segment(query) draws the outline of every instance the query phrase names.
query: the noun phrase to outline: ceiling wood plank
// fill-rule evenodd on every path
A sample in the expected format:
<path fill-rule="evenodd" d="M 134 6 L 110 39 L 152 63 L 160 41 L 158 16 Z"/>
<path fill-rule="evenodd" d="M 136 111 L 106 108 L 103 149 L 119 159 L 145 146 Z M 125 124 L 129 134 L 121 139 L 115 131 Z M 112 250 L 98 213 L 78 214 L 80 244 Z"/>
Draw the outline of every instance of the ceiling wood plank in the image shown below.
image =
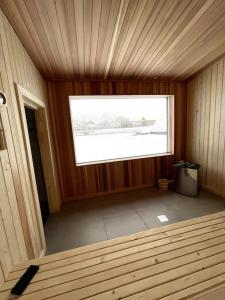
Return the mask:
<path fill-rule="evenodd" d="M 149 67 L 158 62 L 161 56 L 170 45 L 174 41 L 181 30 L 190 19 L 195 15 L 197 10 L 202 6 L 205 0 L 199 0 L 188 2 L 190 1 L 183 0 L 178 2 L 173 14 L 173 18 L 170 18 L 167 22 L 167 26 L 162 27 L 161 34 L 157 34 L 157 38 L 154 44 L 148 41 L 148 44 L 143 52 L 141 57 L 139 57 L 139 61 L 143 66 L 138 74 L 139 78 L 143 75 Z M 146 54 L 151 50 L 151 56 Z"/>
<path fill-rule="evenodd" d="M 112 60 L 115 47 L 118 38 L 118 34 L 121 28 L 122 24 L 127 8 L 129 1 L 127 0 L 121 0 L 119 11 L 117 18 L 113 35 L 110 48 L 109 51 L 108 59 L 107 59 L 105 71 L 104 78 L 105 80 L 107 77 L 108 73 Z"/>
<path fill-rule="evenodd" d="M 163 80 L 174 79 L 183 80 L 212 62 L 225 53 L 225 35 L 223 31 L 225 27 L 225 0 L 75 0 L 1 0 L 0 6 L 10 21 L 35 64 L 46 79 L 55 79 L 59 80 L 68 79 L 84 80 L 121 79 L 142 79 L 146 80 L 159 79 Z"/>
<path fill-rule="evenodd" d="M 185 27 L 184 28 L 176 38 L 170 45 L 166 50 L 160 57 L 157 62 L 158 65 L 170 51 L 171 52 L 181 40 L 196 23 L 199 19 L 208 9 L 215 1 L 216 0 L 207 0 L 200 10 L 196 12 L 195 16 L 191 19 L 187 26 Z"/>
<path fill-rule="evenodd" d="M 162 6 L 157 7 L 160 9 L 154 11 L 155 13 L 148 19 L 152 20 L 151 26 L 150 29 L 147 33 L 142 40 L 142 43 L 137 47 L 137 51 L 135 56 L 132 56 L 132 63 L 128 71 L 133 75 L 135 76 L 135 74 L 139 68 L 140 64 L 140 60 L 142 63 L 142 55 L 146 56 L 145 51 L 146 47 L 150 44 L 150 53 L 152 53 L 152 49 L 158 36 L 161 36 L 163 28 L 167 28 L 168 24 L 167 25 L 169 18 L 174 18 L 174 12 L 177 6 L 179 6 L 180 1 L 174 0 L 170 0 L 166 1 L 162 1 Z M 127 67 L 122 73 L 123 74 L 127 71 Z M 148 38 L 148 36 L 151 36 L 151 39 Z M 152 55 L 147 55 L 148 57 Z"/>

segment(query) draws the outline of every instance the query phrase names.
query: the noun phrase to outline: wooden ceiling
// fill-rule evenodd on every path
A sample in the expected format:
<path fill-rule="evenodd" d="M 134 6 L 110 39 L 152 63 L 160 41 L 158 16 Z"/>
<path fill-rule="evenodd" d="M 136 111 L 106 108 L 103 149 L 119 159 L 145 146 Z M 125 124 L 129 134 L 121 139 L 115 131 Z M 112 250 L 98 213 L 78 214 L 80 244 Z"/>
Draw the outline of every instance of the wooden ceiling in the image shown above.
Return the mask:
<path fill-rule="evenodd" d="M 219 0 L 0 0 L 1 7 L 21 39 L 31 57 L 45 78 L 50 79 L 162 79 L 185 79 L 214 60 L 225 52 L 225 0 Z"/>

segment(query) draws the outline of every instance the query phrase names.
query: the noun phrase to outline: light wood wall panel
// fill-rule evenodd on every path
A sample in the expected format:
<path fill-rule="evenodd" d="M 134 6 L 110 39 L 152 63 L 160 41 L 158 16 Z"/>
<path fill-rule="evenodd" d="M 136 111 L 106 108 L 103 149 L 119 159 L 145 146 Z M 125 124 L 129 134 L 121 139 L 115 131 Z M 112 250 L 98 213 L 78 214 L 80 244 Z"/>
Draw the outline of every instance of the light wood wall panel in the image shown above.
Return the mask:
<path fill-rule="evenodd" d="M 0 262 L 0 287 L 2 285 L 5 279 L 4 280 L 4 276 L 2 266 Z"/>
<path fill-rule="evenodd" d="M 172 164 L 177 161 L 185 157 L 186 112 L 185 84 L 177 82 L 146 82 L 124 81 L 93 81 L 71 82 L 67 82 L 48 82 L 49 101 L 53 130 L 53 135 L 57 157 L 57 161 L 60 178 L 60 186 L 62 195 L 64 200 L 70 200 L 87 197 L 129 189 L 147 186 L 156 184 L 157 177 L 172 177 Z M 127 95 L 140 94 L 148 95 L 161 94 L 175 94 L 175 155 L 171 156 L 123 161 L 76 167 L 75 165 L 74 150 L 72 138 L 72 131 L 69 110 L 69 95 Z"/>
<path fill-rule="evenodd" d="M 188 122 L 187 126 L 188 130 L 187 135 L 187 159 L 195 161 L 201 165 L 200 172 L 200 183 L 217 194 L 225 197 L 225 187 L 224 183 L 225 177 L 225 99 L 225 59 L 222 59 L 193 78 L 188 82 L 187 89 L 188 115 Z"/>
<path fill-rule="evenodd" d="M 22 135 L 21 127 L 14 84 L 17 83 L 37 97 L 46 101 L 47 97 L 46 90 L 46 84 L 37 70 L 26 51 L 1 9 L 0 10 L 0 90 L 4 92 L 7 98 L 8 106 L 0 109 L 0 115 L 6 139 L 7 149 L 0 151 L 0 267 L 0 283 L 2 275 L 5 279 L 13 265 L 29 258 L 40 256 L 43 247 L 39 231 L 37 225 L 36 219 L 32 213 L 31 185 L 26 176 L 27 168 L 27 162 L 22 159 L 22 153 L 24 150 L 20 142 Z"/>
<path fill-rule="evenodd" d="M 225 1 L 219 0 L 57 0 L 1 0 L 0 4 L 5 13 L 10 19 L 29 53 L 43 75 L 49 79 L 103 79 L 129 79 L 133 78 L 146 79 L 177 79 L 181 80 L 188 77 L 224 53 L 225 39 Z"/>

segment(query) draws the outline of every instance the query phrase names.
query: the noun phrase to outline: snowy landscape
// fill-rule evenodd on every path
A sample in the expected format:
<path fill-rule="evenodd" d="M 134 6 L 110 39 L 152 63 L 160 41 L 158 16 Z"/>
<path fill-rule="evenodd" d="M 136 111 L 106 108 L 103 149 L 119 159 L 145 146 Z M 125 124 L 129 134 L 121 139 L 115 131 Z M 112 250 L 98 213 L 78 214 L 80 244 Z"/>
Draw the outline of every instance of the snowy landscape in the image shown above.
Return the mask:
<path fill-rule="evenodd" d="M 109 134 L 82 136 L 76 136 L 76 160 L 79 165 L 86 162 L 90 162 L 119 159 L 129 157 L 149 155 L 157 153 L 163 153 L 167 152 L 167 134 L 151 134 L 135 135 L 131 133 L 120 133 L 116 134 Z"/>

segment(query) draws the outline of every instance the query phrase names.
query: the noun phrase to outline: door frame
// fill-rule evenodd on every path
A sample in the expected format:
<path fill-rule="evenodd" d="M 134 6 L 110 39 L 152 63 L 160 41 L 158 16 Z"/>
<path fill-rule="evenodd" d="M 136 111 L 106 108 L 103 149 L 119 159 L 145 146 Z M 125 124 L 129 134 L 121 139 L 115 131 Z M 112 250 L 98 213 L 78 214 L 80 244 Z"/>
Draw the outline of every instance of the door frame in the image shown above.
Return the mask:
<path fill-rule="evenodd" d="M 34 211 L 36 219 L 38 226 L 40 238 L 42 242 L 43 251 L 41 255 L 44 255 L 46 248 L 43 224 L 42 221 L 40 206 L 34 169 L 31 149 L 28 130 L 26 117 L 25 112 L 25 106 L 34 109 L 40 149 L 45 182 L 48 201 L 50 213 L 56 212 L 60 209 L 61 201 L 55 161 L 54 159 L 53 144 L 50 134 L 48 120 L 48 115 L 46 103 L 33 95 L 25 89 L 19 85 L 20 84 L 15 83 L 15 87 L 17 96 L 17 100 L 23 137 L 23 144 L 25 151 L 28 168 L 28 180 L 31 184 L 32 192 L 32 203 L 29 204 L 34 207 Z"/>

